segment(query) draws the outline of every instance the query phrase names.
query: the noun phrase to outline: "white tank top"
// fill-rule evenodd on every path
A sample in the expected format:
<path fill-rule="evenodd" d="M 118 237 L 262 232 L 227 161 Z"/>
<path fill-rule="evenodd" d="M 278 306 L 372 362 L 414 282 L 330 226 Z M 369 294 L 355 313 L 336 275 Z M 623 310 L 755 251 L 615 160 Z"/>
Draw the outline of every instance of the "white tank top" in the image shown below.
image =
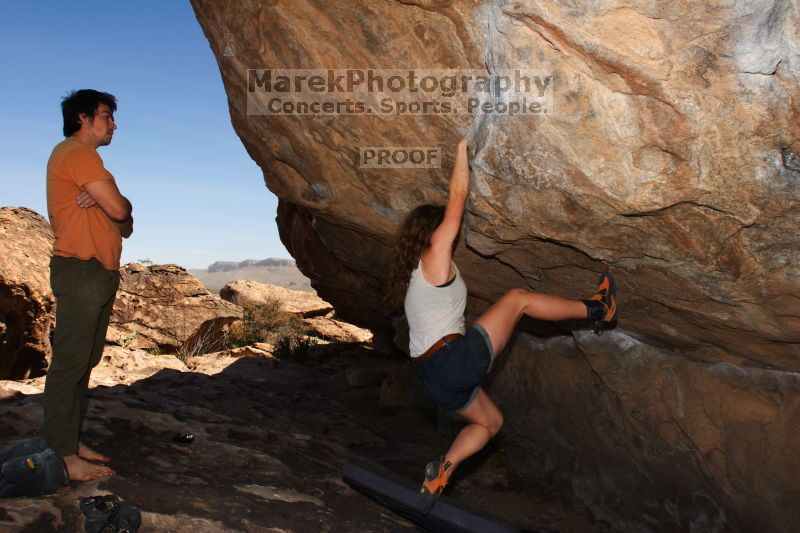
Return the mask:
<path fill-rule="evenodd" d="M 418 357 L 442 337 L 454 333 L 465 333 L 464 313 L 467 294 L 467 288 L 454 262 L 450 261 L 456 276 L 445 286 L 437 287 L 427 282 L 422 275 L 421 261 L 412 273 L 404 302 L 405 312 L 409 326 L 409 349 L 411 357 Z"/>

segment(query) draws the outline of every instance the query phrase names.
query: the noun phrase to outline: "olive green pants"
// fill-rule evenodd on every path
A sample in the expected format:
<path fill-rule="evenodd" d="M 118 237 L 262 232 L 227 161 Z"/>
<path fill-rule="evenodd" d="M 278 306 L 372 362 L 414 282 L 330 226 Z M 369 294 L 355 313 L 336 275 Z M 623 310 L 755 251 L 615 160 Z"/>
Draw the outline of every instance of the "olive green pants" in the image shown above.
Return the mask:
<path fill-rule="evenodd" d="M 52 360 L 47 373 L 43 398 L 44 416 L 43 435 L 49 447 L 62 457 L 77 454 L 81 426 L 87 407 L 87 392 L 91 371 L 101 359 L 105 343 L 105 337 L 119 283 L 119 272 L 105 269 L 96 259 L 84 260 L 68 257 L 54 256 L 51 261 L 51 285 L 56 301 L 56 318 Z"/>

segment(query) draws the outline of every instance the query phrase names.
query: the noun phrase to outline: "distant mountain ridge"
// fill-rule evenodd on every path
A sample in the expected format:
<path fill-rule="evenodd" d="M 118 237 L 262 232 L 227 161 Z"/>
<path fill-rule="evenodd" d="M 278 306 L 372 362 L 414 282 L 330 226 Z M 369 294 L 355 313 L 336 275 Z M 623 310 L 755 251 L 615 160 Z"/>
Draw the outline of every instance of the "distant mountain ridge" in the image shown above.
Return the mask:
<path fill-rule="evenodd" d="M 268 267 L 296 267 L 295 261 L 292 259 L 272 258 L 261 260 L 250 259 L 239 262 L 225 261 L 217 261 L 210 265 L 207 270 L 208 273 L 233 271 L 233 270 L 251 267 L 257 267 L 261 266 Z"/>
<path fill-rule="evenodd" d="M 200 280 L 207 289 L 217 291 L 232 281 L 239 280 L 248 280 L 271 284 L 300 291 L 313 291 L 309 279 L 300 272 L 293 259 L 277 258 L 270 258 L 261 260 L 251 259 L 240 261 L 216 261 L 206 269 L 189 269 L 188 272 Z"/>

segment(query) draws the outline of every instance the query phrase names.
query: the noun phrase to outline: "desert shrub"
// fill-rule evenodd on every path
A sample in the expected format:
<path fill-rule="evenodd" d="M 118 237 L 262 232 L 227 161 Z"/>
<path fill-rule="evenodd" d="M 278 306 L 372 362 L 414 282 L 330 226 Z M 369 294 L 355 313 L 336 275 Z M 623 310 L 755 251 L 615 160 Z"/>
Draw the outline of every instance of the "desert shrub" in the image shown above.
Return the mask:
<path fill-rule="evenodd" d="M 290 356 L 298 350 L 307 347 L 306 332 L 306 327 L 301 318 L 294 314 L 284 311 L 279 300 L 275 299 L 260 304 L 248 303 L 243 306 L 243 319 L 229 329 L 227 346 L 233 348 L 250 345 L 259 342 L 271 343 L 275 348 L 275 354 L 280 357 Z"/>
<path fill-rule="evenodd" d="M 318 338 L 306 335 L 304 329 L 303 334 L 296 336 L 286 336 L 279 338 L 275 347 L 275 355 L 282 359 L 291 358 L 301 360 L 306 359 L 310 348 L 318 343 Z"/>
<path fill-rule="evenodd" d="M 117 341 L 118 345 L 124 348 L 129 348 L 134 339 L 138 336 L 138 332 L 131 332 L 124 335 L 120 335 Z"/>

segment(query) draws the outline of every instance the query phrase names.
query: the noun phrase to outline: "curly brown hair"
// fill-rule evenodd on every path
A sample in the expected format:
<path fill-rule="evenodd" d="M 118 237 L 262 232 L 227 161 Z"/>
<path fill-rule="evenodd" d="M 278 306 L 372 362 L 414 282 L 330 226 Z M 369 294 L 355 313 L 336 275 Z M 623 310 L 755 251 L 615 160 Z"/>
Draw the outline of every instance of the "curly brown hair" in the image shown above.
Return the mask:
<path fill-rule="evenodd" d="M 391 311 L 396 311 L 402 308 L 412 272 L 417 266 L 423 252 L 430 244 L 431 236 L 444 219 L 445 207 L 427 204 L 417 207 L 408 214 L 400 228 L 397 238 L 397 242 L 390 267 L 386 300 Z"/>

